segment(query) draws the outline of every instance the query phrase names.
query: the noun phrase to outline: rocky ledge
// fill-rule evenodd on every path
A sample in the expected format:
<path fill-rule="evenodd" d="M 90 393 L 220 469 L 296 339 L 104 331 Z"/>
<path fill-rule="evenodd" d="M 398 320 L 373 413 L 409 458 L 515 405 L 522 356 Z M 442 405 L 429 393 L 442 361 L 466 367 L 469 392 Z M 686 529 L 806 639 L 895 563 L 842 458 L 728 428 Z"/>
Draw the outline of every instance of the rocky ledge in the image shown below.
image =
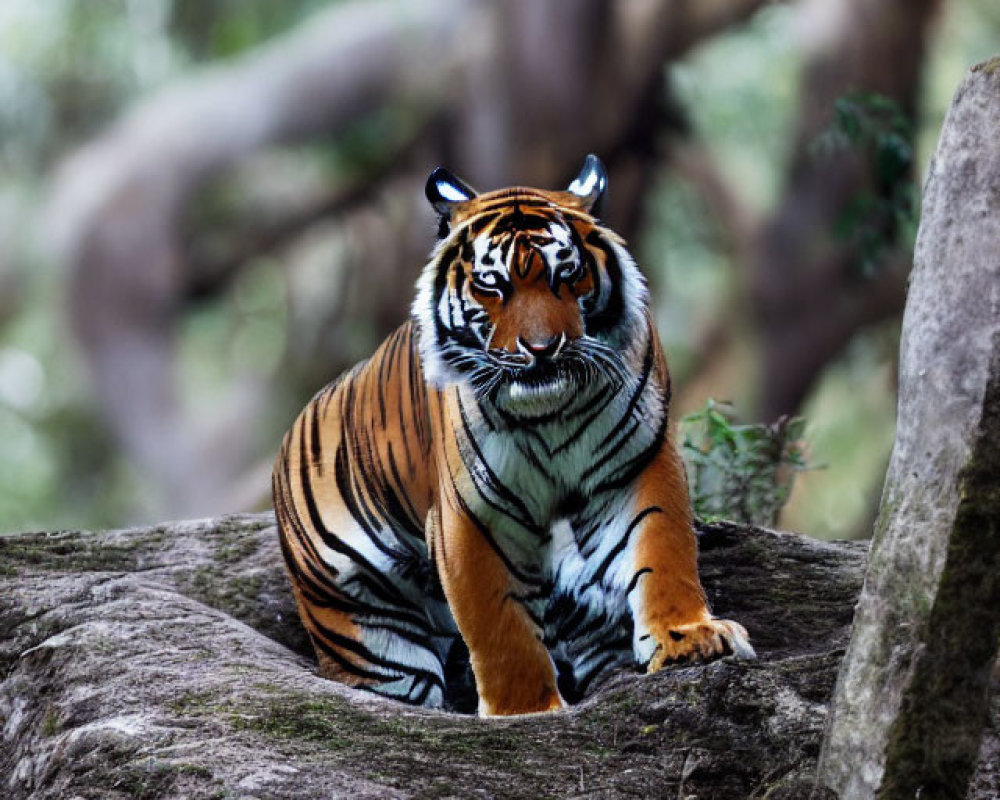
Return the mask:
<path fill-rule="evenodd" d="M 482 720 L 468 715 L 411 709 L 319 678 L 294 609 L 270 513 L 107 532 L 34 533 L 0 537 L 0 728 L 0 795 L 10 798 L 99 798 L 552 797 L 800 798 L 810 796 L 831 693 L 863 577 L 866 544 L 825 543 L 794 535 L 724 524 L 702 526 L 701 573 L 715 612 L 744 622 L 760 655 L 756 661 L 669 668 L 653 676 L 621 673 L 567 713 Z M 971 797 L 997 797 L 1000 709 L 995 707 Z"/>

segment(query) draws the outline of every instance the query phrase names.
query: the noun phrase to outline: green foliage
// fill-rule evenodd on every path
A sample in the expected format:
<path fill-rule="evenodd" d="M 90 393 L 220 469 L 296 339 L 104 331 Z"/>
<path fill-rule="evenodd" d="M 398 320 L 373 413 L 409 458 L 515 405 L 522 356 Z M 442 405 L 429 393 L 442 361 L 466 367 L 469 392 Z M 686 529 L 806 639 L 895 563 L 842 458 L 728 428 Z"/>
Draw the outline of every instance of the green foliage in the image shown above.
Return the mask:
<path fill-rule="evenodd" d="M 739 424 L 731 408 L 710 399 L 703 410 L 684 417 L 681 422 L 683 436 L 682 445 L 695 515 L 709 520 L 724 518 L 750 524 L 773 526 L 791 490 L 796 473 L 808 469 L 801 439 L 805 423 L 804 418 L 783 416 L 773 424 Z"/>
<path fill-rule="evenodd" d="M 815 158 L 829 158 L 852 152 L 865 162 L 874 180 L 870 188 L 858 192 L 847 202 L 834 223 L 834 234 L 838 239 L 854 242 L 860 255 L 859 269 L 862 276 L 871 277 L 876 274 L 889 250 L 899 246 L 911 250 L 916 231 L 917 192 L 913 177 L 915 171 L 914 132 L 911 119 L 893 99 L 874 92 L 855 91 L 840 97 L 834 103 L 832 124 L 813 142 L 812 153 Z"/>

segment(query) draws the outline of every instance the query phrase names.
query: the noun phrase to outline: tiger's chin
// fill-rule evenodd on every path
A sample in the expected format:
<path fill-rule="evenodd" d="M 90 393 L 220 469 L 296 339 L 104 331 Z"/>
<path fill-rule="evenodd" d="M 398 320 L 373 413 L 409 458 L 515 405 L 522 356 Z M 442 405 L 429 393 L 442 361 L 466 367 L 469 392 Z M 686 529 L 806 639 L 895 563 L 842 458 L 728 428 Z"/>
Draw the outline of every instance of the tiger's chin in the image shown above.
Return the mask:
<path fill-rule="evenodd" d="M 536 417 L 548 414 L 562 407 L 577 388 L 575 381 L 565 375 L 557 374 L 544 380 L 524 380 L 512 379 L 504 383 L 497 393 L 495 401 L 498 407 L 522 417 Z"/>

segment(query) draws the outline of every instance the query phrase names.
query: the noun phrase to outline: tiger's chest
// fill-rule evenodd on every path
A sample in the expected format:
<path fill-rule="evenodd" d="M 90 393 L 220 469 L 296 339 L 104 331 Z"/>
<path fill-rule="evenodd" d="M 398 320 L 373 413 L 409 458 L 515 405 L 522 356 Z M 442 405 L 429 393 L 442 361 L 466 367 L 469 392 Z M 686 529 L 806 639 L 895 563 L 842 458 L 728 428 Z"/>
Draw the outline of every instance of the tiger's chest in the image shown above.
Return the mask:
<path fill-rule="evenodd" d="M 507 558 L 527 574 L 535 575 L 552 588 L 550 593 L 600 596 L 614 582 L 622 534 L 634 503 L 632 481 L 664 434 L 664 407 L 655 386 L 647 386 L 644 392 L 620 392 L 610 397 L 598 387 L 580 392 L 562 413 L 539 423 L 530 421 L 521 424 L 482 408 L 467 413 L 458 437 L 467 476 L 463 498 Z"/>
<path fill-rule="evenodd" d="M 463 460 L 470 473 L 478 471 L 488 473 L 525 500 L 538 524 L 548 524 L 565 512 L 567 501 L 572 506 L 627 487 L 630 473 L 665 433 L 665 409 L 658 387 L 650 384 L 630 393 L 624 390 L 612 391 L 600 386 L 582 389 L 558 412 L 536 421 L 478 406 L 466 413 L 460 443 Z"/>

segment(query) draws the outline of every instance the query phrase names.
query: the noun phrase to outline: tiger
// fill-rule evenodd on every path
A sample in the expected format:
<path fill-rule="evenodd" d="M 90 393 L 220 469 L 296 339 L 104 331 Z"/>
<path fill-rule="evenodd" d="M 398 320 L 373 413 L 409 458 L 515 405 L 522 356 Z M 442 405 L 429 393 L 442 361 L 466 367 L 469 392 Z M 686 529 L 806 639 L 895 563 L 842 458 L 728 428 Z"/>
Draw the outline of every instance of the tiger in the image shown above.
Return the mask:
<path fill-rule="evenodd" d="M 576 178 L 561 192 L 515 186 L 481 194 L 443 167 L 432 171 L 424 191 L 438 219 L 438 240 L 417 282 L 411 315 L 370 357 L 324 388 L 308 404 L 285 436 L 273 470 L 273 494 L 280 542 L 295 601 L 324 677 L 410 704 L 440 709 L 449 695 L 445 669 L 457 646 L 466 647 L 480 717 L 553 711 L 578 701 L 610 673 L 630 666 L 652 673 L 671 663 L 700 662 L 723 656 L 755 657 L 744 627 L 711 614 L 697 572 L 697 544 L 683 465 L 667 431 L 671 380 L 649 306 L 648 285 L 622 239 L 598 218 L 608 181 L 602 161 L 589 154 Z"/>

